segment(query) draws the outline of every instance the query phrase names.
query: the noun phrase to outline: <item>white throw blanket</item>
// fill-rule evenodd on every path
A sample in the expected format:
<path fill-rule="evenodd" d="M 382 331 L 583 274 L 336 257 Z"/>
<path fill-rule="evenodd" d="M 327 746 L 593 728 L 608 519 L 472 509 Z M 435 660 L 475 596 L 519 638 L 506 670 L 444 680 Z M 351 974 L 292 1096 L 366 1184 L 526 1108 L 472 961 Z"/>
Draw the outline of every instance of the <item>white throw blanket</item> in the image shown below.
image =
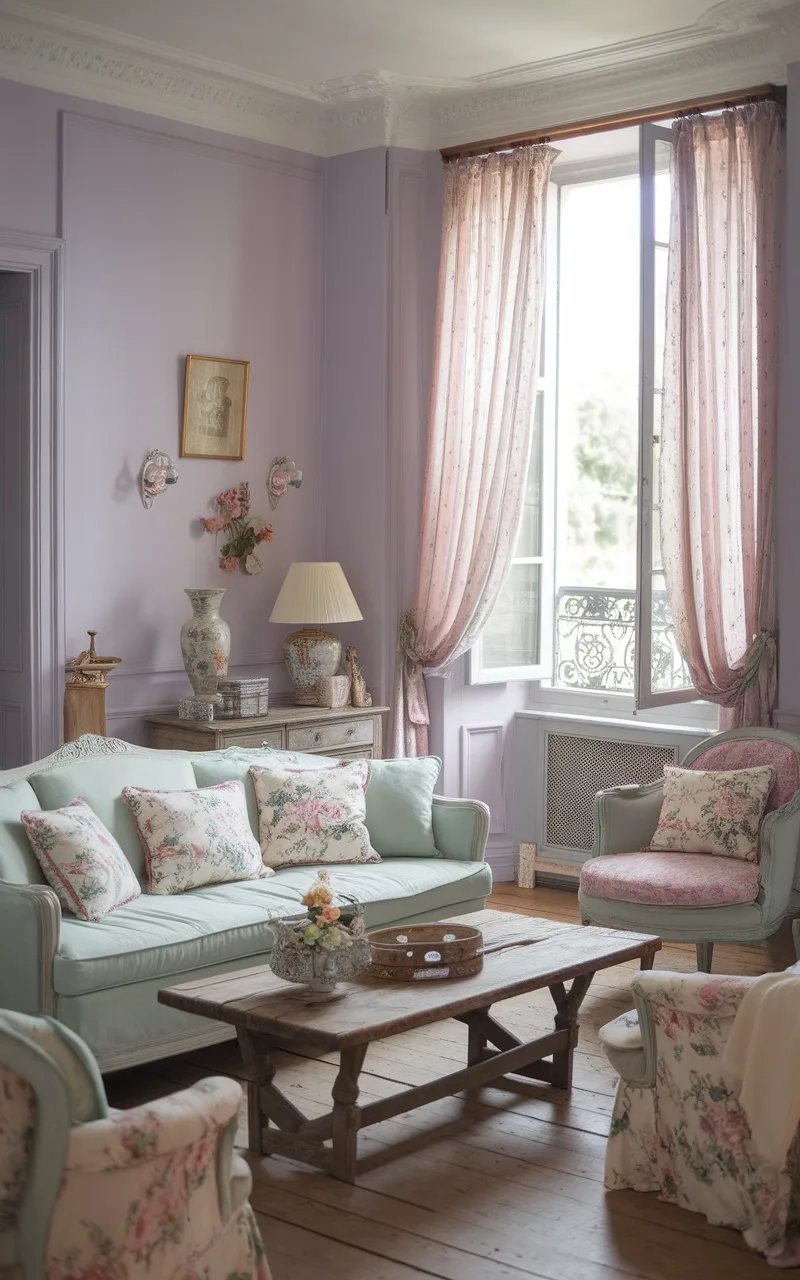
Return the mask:
<path fill-rule="evenodd" d="M 765 975 L 755 980 L 745 995 L 737 1013 L 723 1057 L 723 1066 L 741 1082 L 739 1100 L 749 1123 L 755 1146 L 765 1160 L 781 1169 L 785 1164 L 788 1151 L 800 1122 L 800 973 L 793 970 Z"/>

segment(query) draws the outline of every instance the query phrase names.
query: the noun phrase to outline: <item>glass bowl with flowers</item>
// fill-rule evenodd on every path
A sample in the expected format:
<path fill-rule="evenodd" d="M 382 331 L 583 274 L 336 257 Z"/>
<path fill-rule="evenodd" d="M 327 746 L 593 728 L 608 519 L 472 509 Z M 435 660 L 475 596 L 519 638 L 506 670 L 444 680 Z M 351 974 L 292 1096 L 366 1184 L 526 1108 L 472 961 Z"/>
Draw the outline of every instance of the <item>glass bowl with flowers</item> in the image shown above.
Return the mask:
<path fill-rule="evenodd" d="M 335 903 L 328 871 L 319 870 L 314 882 L 302 899 L 306 914 L 272 921 L 274 939 L 270 962 L 271 970 L 280 978 L 289 982 L 305 984 L 315 993 L 330 994 L 339 981 L 353 977 L 367 968 L 371 961 L 371 947 L 364 933 L 364 905 L 340 893 Z"/>

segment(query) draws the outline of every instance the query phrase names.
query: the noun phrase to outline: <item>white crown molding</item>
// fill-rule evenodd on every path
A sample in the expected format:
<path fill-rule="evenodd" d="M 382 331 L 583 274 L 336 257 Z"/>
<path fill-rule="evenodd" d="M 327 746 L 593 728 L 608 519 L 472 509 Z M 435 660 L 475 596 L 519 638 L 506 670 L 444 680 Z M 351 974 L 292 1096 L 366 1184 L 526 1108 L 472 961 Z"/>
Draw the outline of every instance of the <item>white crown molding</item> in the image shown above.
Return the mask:
<path fill-rule="evenodd" d="M 96 25 L 53 14 L 19 0 L 0 0 L 0 77 L 322 156 L 387 145 L 425 150 L 647 106 L 712 92 L 734 90 L 767 80 L 784 82 L 788 63 L 800 57 L 800 6 L 796 0 L 723 0 L 705 11 L 693 26 L 461 80 L 406 78 L 379 69 L 304 87 L 116 33 Z"/>

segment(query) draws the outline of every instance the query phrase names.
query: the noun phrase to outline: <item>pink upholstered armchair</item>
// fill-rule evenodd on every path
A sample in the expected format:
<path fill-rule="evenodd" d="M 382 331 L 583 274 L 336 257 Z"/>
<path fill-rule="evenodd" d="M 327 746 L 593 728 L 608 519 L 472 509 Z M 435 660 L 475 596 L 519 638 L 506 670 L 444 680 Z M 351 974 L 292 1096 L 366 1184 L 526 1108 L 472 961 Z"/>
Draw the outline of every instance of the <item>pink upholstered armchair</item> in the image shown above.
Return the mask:
<path fill-rule="evenodd" d="M 662 781 L 640 786 L 625 786 L 600 792 L 595 799 L 595 845 L 591 859 L 582 868 L 579 891 L 580 914 L 585 923 L 650 932 L 671 941 L 687 941 L 696 943 L 698 968 L 710 973 L 714 942 L 763 942 L 776 933 L 785 917 L 800 912 L 800 738 L 787 732 L 761 728 L 724 732 L 695 746 L 682 763 L 683 767 L 714 771 L 771 764 L 777 773 L 761 826 L 758 863 L 704 854 L 646 851 L 657 826 L 662 800 Z"/>

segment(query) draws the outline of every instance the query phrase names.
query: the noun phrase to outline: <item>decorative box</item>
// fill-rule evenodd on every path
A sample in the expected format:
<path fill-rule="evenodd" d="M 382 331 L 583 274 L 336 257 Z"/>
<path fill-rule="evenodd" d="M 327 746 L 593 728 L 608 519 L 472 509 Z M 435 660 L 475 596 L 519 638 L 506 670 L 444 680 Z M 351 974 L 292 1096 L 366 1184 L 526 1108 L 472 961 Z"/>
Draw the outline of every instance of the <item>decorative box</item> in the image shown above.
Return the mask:
<path fill-rule="evenodd" d="M 269 679 L 265 677 L 223 680 L 218 682 L 217 693 L 221 698 L 221 702 L 216 711 L 216 719 L 230 719 L 245 718 L 266 715 L 269 708 Z"/>
<path fill-rule="evenodd" d="M 179 699 L 178 708 L 178 714 L 180 719 L 210 722 L 214 721 L 215 711 L 214 703 L 207 700 L 195 698 Z"/>

